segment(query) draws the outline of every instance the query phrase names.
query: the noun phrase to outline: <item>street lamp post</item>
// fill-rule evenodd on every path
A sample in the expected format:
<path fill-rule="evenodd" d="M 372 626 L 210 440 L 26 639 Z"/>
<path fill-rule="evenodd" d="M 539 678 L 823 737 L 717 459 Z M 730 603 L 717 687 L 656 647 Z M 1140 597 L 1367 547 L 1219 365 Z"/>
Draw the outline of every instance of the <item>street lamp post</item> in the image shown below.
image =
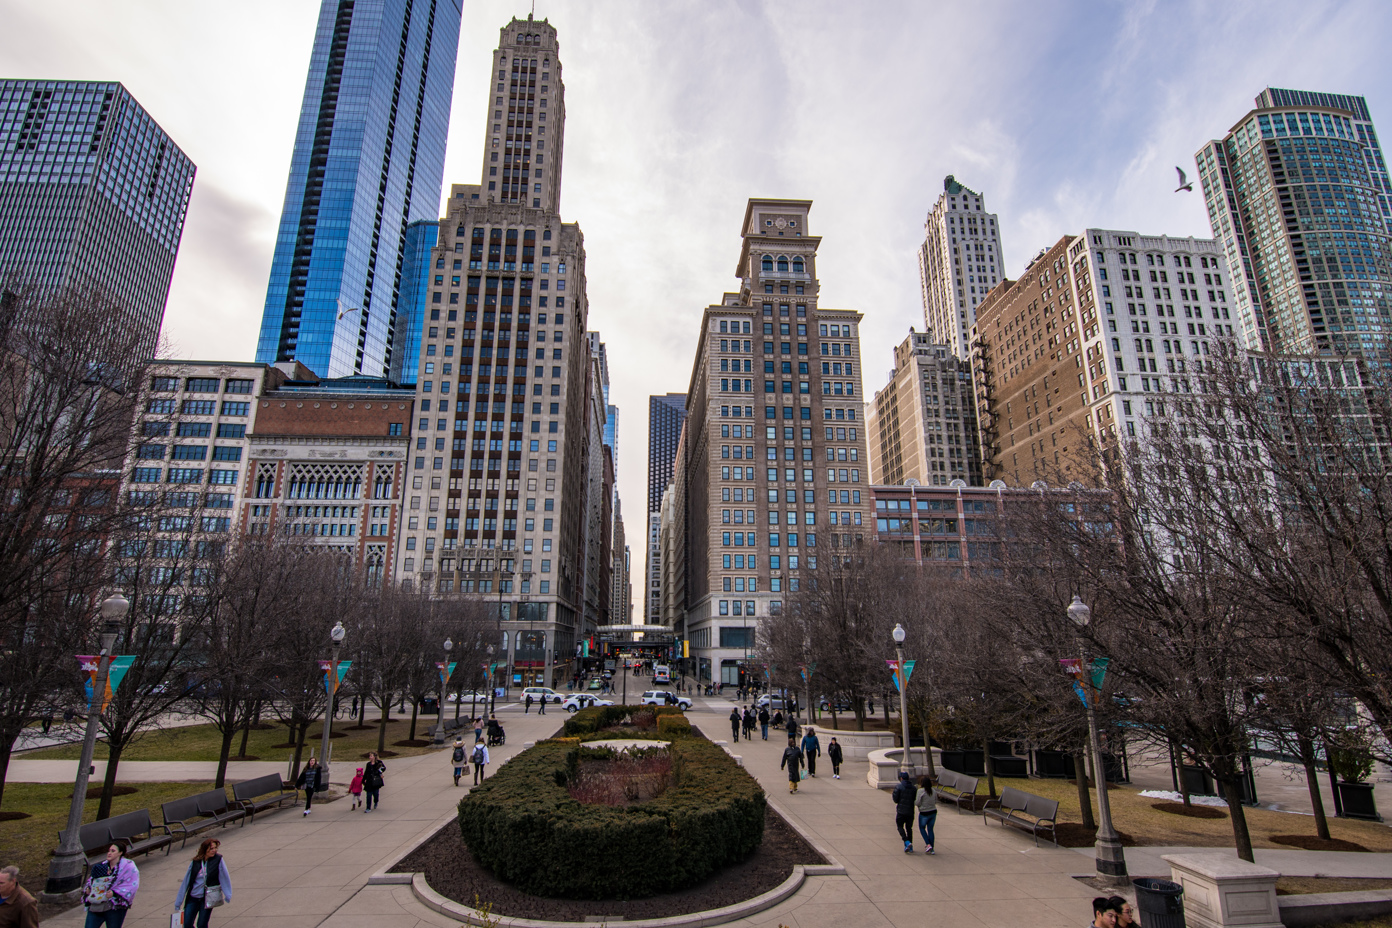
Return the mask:
<path fill-rule="evenodd" d="M 50 865 L 45 891 L 40 894 L 40 902 L 75 902 L 80 894 L 85 860 L 80 833 L 100 714 L 104 701 L 112 654 L 122 621 L 130 607 L 128 600 L 117 591 L 101 603 L 103 622 L 98 668 L 88 702 L 85 734 L 81 756 L 77 770 L 66 830 L 61 833 L 59 846 Z"/>
<path fill-rule="evenodd" d="M 900 767 L 901 772 L 912 774 L 907 707 L 906 687 L 907 679 L 902 646 L 907 634 L 901 624 L 896 623 L 892 636 L 895 642 L 897 663 L 896 672 L 898 677 L 903 749 Z"/>
<path fill-rule="evenodd" d="M 331 643 L 331 655 L 326 683 L 327 698 L 325 707 L 320 759 L 321 774 L 323 787 L 327 788 L 329 781 L 329 760 L 332 717 L 338 682 L 338 663 L 340 649 L 346 636 L 346 630 L 341 621 L 336 623 L 330 633 Z"/>
<path fill-rule="evenodd" d="M 1067 610 L 1068 616 L 1078 630 L 1076 636 L 1080 654 L 1082 680 L 1093 770 L 1096 782 L 1100 820 L 1095 845 L 1096 868 L 1099 878 L 1124 884 L 1128 874 L 1123 848 L 1112 822 L 1095 711 L 1097 691 L 1092 682 L 1091 664 L 1081 632 L 1090 623 L 1090 609 L 1076 594 Z M 1077 771 L 1079 777 L 1086 774 L 1082 771 Z"/>
<path fill-rule="evenodd" d="M 437 728 L 434 740 L 438 744 L 444 743 L 446 737 L 445 704 L 450 665 L 449 660 L 453 645 L 452 641 L 448 636 L 443 643 L 444 661 L 440 674 L 440 692 L 438 708 L 438 719 Z"/>
<path fill-rule="evenodd" d="M 496 710 L 496 667 L 493 662 L 493 658 L 495 651 L 495 646 L 491 644 L 485 649 L 489 659 L 488 667 L 487 682 L 490 691 L 488 700 L 490 719 Z"/>

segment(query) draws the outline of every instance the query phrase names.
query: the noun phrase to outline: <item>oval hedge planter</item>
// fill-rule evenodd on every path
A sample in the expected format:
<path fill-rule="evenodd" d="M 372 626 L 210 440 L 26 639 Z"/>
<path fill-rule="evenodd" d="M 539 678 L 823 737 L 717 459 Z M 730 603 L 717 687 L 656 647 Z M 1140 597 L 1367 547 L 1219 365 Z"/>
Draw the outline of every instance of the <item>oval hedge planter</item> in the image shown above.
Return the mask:
<path fill-rule="evenodd" d="M 726 866 L 743 860 L 762 843 L 766 801 L 762 789 L 725 751 L 705 739 L 668 724 L 660 737 L 671 742 L 674 782 L 657 798 L 625 808 L 582 804 L 571 798 L 564 785 L 570 756 L 581 749 L 575 738 L 542 742 L 513 758 L 459 803 L 459 822 L 464 842 L 480 862 L 500 878 L 536 895 L 587 898 L 639 898 L 691 886 Z"/>

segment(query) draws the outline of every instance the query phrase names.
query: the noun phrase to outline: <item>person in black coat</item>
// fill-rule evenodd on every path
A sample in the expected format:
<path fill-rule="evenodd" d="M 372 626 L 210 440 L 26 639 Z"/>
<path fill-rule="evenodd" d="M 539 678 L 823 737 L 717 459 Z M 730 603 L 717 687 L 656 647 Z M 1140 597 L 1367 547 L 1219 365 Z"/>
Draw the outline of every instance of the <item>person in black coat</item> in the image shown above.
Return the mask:
<path fill-rule="evenodd" d="M 762 740 L 768 741 L 768 735 L 770 718 L 767 706 L 764 706 L 759 709 L 758 720 L 760 725 Z"/>
<path fill-rule="evenodd" d="M 742 720 L 738 707 L 733 708 L 729 717 L 732 731 L 732 740 L 737 743 L 740 739 L 740 735 Z"/>
<path fill-rule="evenodd" d="M 366 795 L 365 812 L 369 812 L 376 806 L 380 806 L 380 791 L 384 784 L 384 778 L 385 764 L 381 761 L 376 752 L 369 752 L 368 761 L 364 768 L 363 784 Z"/>
<path fill-rule="evenodd" d="M 916 813 L 915 800 L 918 792 L 909 774 L 901 769 L 898 783 L 892 792 L 891 797 L 896 804 L 896 826 L 904 845 L 904 853 L 913 853 L 912 839 L 913 835 L 913 823 Z"/>
<path fill-rule="evenodd" d="M 327 790 L 328 783 L 322 781 L 322 771 L 317 758 L 311 757 L 306 765 L 301 771 L 296 781 L 296 788 L 304 790 L 305 796 L 305 807 L 302 815 L 310 815 L 313 794 L 317 791 Z"/>
<path fill-rule="evenodd" d="M 834 737 L 832 738 L 827 749 L 827 756 L 832 765 L 833 778 L 840 779 L 839 769 L 843 761 L 843 753 L 842 748 Z"/>
<path fill-rule="evenodd" d="M 780 769 L 786 768 L 789 779 L 789 792 L 796 794 L 801 776 L 800 770 L 803 757 L 797 746 L 795 739 L 789 738 L 780 763 Z"/>

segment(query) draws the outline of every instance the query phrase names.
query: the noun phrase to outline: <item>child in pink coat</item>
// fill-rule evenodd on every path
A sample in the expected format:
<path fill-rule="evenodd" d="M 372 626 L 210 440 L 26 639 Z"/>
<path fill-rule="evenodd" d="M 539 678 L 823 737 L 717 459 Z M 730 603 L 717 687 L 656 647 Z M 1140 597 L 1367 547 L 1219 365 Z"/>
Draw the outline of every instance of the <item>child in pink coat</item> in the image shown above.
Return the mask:
<path fill-rule="evenodd" d="M 363 768 L 359 767 L 351 781 L 349 789 L 353 800 L 352 810 L 356 810 L 362 801 L 363 783 Z"/>

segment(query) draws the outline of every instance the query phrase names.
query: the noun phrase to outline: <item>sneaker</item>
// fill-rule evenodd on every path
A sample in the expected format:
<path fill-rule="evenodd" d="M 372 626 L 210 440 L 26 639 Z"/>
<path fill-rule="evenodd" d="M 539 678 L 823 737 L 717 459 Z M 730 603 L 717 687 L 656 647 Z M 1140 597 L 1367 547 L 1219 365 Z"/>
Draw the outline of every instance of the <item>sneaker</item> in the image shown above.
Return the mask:
<path fill-rule="evenodd" d="M 926 852 L 929 855 L 935 855 L 935 850 L 931 847 L 929 847 Z"/>
<path fill-rule="evenodd" d="M 913 849 L 911 844 L 906 844 L 904 850 L 905 854 L 910 854 L 914 853 Z"/>
<path fill-rule="evenodd" d="M 303 809 L 303 815 L 306 816 L 310 814 L 310 810 L 309 809 L 305 809 L 304 811 Z"/>

